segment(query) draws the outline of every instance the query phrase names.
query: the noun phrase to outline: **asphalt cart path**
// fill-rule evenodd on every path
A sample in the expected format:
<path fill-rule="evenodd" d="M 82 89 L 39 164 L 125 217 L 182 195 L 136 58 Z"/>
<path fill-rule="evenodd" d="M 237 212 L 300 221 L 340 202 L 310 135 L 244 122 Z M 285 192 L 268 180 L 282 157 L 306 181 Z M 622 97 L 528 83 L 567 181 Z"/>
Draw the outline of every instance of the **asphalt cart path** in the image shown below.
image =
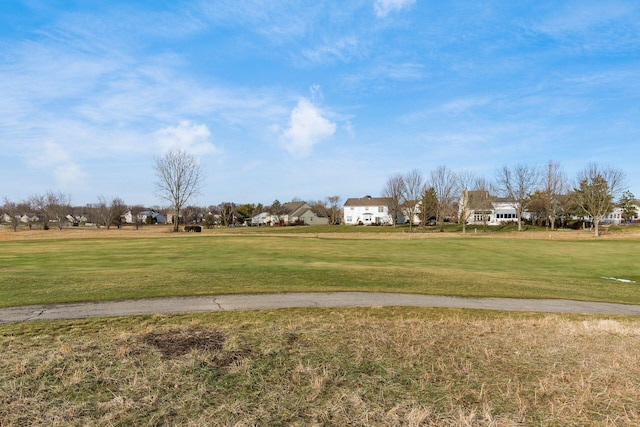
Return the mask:
<path fill-rule="evenodd" d="M 611 315 L 640 315 L 640 305 L 547 299 L 470 298 L 393 293 L 341 292 L 333 293 L 296 293 L 252 294 L 144 299 L 115 301 L 41 305 L 14 307 L 0 309 L 0 323 L 22 322 L 41 320 L 78 319 L 96 317 L 184 313 L 310 307 L 375 307 L 396 306 L 419 307 L 439 307 L 537 312 L 598 314 Z"/>

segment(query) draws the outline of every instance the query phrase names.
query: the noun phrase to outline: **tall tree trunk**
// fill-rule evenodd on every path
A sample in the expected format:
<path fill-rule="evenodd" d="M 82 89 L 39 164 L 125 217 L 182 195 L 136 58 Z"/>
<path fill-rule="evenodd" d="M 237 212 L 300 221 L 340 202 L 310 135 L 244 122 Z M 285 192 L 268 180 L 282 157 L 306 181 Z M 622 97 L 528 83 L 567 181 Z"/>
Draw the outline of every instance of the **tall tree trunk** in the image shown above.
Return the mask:
<path fill-rule="evenodd" d="M 176 232 L 178 232 L 179 228 L 179 209 L 177 208 L 175 209 L 174 224 L 173 231 Z"/>

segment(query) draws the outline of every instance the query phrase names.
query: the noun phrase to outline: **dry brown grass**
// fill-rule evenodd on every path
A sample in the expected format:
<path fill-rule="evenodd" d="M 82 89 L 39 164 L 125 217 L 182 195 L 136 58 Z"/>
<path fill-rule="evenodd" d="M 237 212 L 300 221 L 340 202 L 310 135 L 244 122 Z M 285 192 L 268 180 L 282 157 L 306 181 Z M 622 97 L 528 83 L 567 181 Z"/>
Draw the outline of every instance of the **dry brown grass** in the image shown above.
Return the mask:
<path fill-rule="evenodd" d="M 216 313 L 167 317 L 162 316 L 108 320 L 5 325 L 0 328 L 0 344 L 3 349 L 0 364 L 0 425 L 218 425 L 241 426 L 263 425 L 498 426 L 534 425 L 631 426 L 640 424 L 640 320 L 625 318 L 579 317 L 495 314 L 450 310 L 390 309 L 291 310 L 239 313 Z"/>
<path fill-rule="evenodd" d="M 288 227 L 263 229 L 257 230 L 252 227 L 204 229 L 202 233 L 194 234 L 188 234 L 194 237 L 200 236 L 223 235 L 261 235 L 272 234 L 281 237 L 305 238 L 347 239 L 358 240 L 365 239 L 388 240 L 435 239 L 450 238 L 504 238 L 538 240 L 630 240 L 640 239 L 640 228 L 636 226 L 632 227 L 619 227 L 614 231 L 608 231 L 599 237 L 594 237 L 593 232 L 588 230 L 577 230 L 561 229 L 552 231 L 536 230 L 528 230 L 524 232 L 483 232 L 479 228 L 476 233 L 471 227 L 464 236 L 461 232 L 425 232 L 418 227 L 410 234 L 407 229 L 393 229 L 389 227 L 362 227 L 350 228 L 349 232 L 335 231 L 322 227 Z M 131 226 L 127 226 L 120 228 L 69 227 L 58 230 L 57 228 L 48 230 L 20 228 L 15 233 L 8 227 L 0 227 L 0 241 L 83 238 L 124 238 L 172 237 L 185 236 L 185 232 L 173 233 L 171 225 L 142 226 L 137 230 Z"/>
<path fill-rule="evenodd" d="M 11 241 L 49 239 L 88 238 L 133 237 L 146 237 L 180 235 L 183 233 L 172 233 L 172 226 L 162 226 L 147 226 L 141 227 L 137 230 L 133 227 L 128 226 L 120 228 L 114 227 L 108 229 L 104 228 L 86 227 L 66 227 L 61 230 L 54 228 L 49 230 L 35 229 L 30 230 L 25 227 L 21 227 L 15 232 L 8 227 L 0 227 L 0 241 Z"/>

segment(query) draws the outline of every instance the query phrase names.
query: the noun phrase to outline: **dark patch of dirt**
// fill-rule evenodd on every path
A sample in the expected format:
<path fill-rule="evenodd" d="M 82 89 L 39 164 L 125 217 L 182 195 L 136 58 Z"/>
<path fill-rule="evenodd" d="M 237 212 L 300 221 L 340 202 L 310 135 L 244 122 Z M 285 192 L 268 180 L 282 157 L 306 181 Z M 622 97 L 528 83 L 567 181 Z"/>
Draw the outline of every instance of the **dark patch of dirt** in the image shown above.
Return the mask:
<path fill-rule="evenodd" d="M 192 329 L 194 330 L 169 331 L 156 333 L 150 333 L 142 337 L 142 341 L 147 344 L 157 348 L 165 357 L 177 357 L 186 354 L 193 349 L 208 351 L 221 350 L 226 342 L 226 335 L 220 331 Z"/>
<path fill-rule="evenodd" d="M 289 348 L 290 349 L 301 347 L 308 347 L 309 345 L 308 341 L 305 340 L 300 334 L 296 333 L 290 333 L 286 335 L 286 341 Z"/>

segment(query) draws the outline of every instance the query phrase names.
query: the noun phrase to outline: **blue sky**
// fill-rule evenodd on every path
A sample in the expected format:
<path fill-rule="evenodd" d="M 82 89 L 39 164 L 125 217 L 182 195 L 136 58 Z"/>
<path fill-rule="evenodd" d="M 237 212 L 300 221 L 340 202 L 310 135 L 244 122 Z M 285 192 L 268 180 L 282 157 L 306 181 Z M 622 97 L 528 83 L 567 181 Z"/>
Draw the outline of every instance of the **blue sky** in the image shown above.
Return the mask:
<path fill-rule="evenodd" d="M 269 204 L 274 200 L 318 200 L 335 194 L 345 198 L 380 194 L 389 176 L 419 168 L 425 176 L 439 165 L 493 179 L 498 167 L 520 164 L 542 166 L 550 160 L 560 164 L 570 179 L 591 162 L 618 167 L 627 174 L 627 187 L 640 198 L 640 4 L 636 1 L 434 1 L 406 0 L 299 1 L 187 0 L 183 1 L 83 0 L 2 0 L 0 6 L 0 196 L 16 201 L 51 190 L 71 195 L 72 204 L 93 203 L 101 196 L 122 198 L 128 204 L 160 205 L 154 189 L 153 160 L 173 146 L 197 155 L 206 170 L 205 186 L 195 203 L 206 206 L 226 201 Z"/>

